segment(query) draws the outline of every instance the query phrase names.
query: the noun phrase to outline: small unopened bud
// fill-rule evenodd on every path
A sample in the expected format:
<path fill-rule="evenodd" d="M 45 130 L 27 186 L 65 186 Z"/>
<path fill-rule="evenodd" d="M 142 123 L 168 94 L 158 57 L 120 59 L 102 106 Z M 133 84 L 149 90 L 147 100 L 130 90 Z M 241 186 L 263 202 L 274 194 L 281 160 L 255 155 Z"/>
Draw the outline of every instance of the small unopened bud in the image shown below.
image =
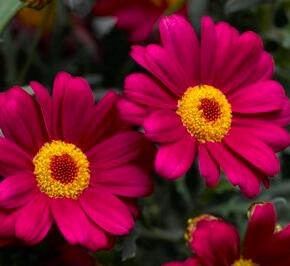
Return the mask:
<path fill-rule="evenodd" d="M 27 7 L 33 8 L 36 9 L 41 9 L 52 1 L 53 0 L 20 0 L 25 3 Z"/>

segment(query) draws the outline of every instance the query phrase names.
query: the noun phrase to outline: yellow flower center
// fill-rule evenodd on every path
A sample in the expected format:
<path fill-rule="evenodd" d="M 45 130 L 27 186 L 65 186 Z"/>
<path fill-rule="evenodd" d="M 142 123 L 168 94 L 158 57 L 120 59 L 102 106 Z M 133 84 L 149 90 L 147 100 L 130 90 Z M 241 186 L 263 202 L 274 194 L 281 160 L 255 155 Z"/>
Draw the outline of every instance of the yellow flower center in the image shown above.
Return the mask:
<path fill-rule="evenodd" d="M 193 87 L 189 87 L 178 102 L 178 108 L 176 112 L 180 117 L 184 126 L 186 127 L 187 131 L 201 143 L 210 142 L 220 142 L 229 131 L 231 126 L 232 114 L 231 106 L 224 94 L 220 90 L 208 85 L 200 85 Z"/>
<path fill-rule="evenodd" d="M 77 199 L 81 194 L 89 185 L 90 177 L 89 162 L 85 154 L 77 147 L 74 144 L 66 143 L 62 141 L 53 141 L 43 145 L 36 155 L 33 159 L 34 167 L 34 172 L 40 191 L 52 198 L 68 198 Z"/>
<path fill-rule="evenodd" d="M 259 265 L 253 262 L 253 261 L 249 259 L 242 259 L 244 258 L 239 259 L 237 262 L 236 260 L 232 266 L 257 266 Z"/>

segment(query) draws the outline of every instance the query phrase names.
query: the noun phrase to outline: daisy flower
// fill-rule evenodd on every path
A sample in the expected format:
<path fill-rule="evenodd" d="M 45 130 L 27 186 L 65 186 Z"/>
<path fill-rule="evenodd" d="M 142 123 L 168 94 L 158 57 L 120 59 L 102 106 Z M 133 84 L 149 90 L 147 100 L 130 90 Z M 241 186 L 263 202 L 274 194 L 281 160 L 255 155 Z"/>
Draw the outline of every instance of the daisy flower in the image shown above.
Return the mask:
<path fill-rule="evenodd" d="M 100 0 L 96 2 L 94 9 L 94 14 L 97 16 L 111 16 L 116 17 L 117 21 L 117 27 L 126 30 L 129 34 L 129 38 L 131 42 L 136 43 L 144 41 L 149 37 L 153 29 L 155 24 L 162 15 L 167 11 L 173 11 L 178 10 L 185 14 L 185 5 L 184 0 L 121 0 L 123 1 L 115 0 Z"/>
<path fill-rule="evenodd" d="M 134 46 L 131 53 L 136 62 L 146 69 L 149 73 L 133 73 L 125 79 L 125 97 L 118 105 L 124 119 L 144 128 L 145 135 L 159 146 L 155 161 L 156 171 L 162 176 L 170 180 L 184 176 L 198 157 L 199 169 L 208 186 L 213 187 L 219 183 L 221 168 L 233 186 L 239 186 L 243 193 L 249 197 L 259 194 L 261 183 L 269 187 L 269 177 L 275 176 L 279 171 L 279 161 L 275 154 L 288 146 L 290 142 L 289 134 L 284 128 L 290 121 L 290 104 L 281 85 L 272 79 L 274 65 L 272 58 L 263 48 L 262 41 L 258 35 L 249 31 L 242 34 L 225 22 L 214 23 L 210 17 L 203 17 L 201 25 L 201 35 L 199 40 L 190 23 L 180 16 L 174 15 L 161 19 L 160 26 L 162 45 Z"/>
<path fill-rule="evenodd" d="M 290 237 L 290 224 L 283 228 L 277 224 L 276 212 L 272 203 L 260 203 L 252 206 L 249 212 L 249 220 L 245 237 L 241 248 L 240 237 L 234 226 L 222 220 L 210 215 L 205 215 L 189 220 L 189 225 L 187 230 L 186 237 L 189 247 L 194 254 L 193 257 L 184 262 L 172 262 L 163 265 L 166 266 L 274 266 L 286 266 L 290 265 L 290 255 L 289 251 Z"/>
<path fill-rule="evenodd" d="M 152 190 L 152 184 L 148 174 L 150 169 L 145 169 L 140 158 L 152 151 L 151 147 L 140 133 L 132 131 L 127 124 L 121 121 L 115 107 L 118 97 L 114 92 L 110 92 L 95 105 L 93 94 L 87 82 L 81 78 L 75 78 L 66 73 L 59 73 L 54 81 L 52 97 L 41 84 L 32 81 L 30 85 L 35 95 L 32 95 L 20 87 L 14 87 L 0 95 L 1 108 L 0 113 L 0 126 L 3 135 L 0 139 L 0 176 L 4 177 L 0 184 L 0 238 L 15 237 L 29 244 L 35 244 L 41 241 L 55 224 L 69 244 L 80 244 L 92 250 L 96 250 L 111 247 L 115 236 L 128 234 L 133 227 L 136 210 L 134 199 L 150 194 Z"/>

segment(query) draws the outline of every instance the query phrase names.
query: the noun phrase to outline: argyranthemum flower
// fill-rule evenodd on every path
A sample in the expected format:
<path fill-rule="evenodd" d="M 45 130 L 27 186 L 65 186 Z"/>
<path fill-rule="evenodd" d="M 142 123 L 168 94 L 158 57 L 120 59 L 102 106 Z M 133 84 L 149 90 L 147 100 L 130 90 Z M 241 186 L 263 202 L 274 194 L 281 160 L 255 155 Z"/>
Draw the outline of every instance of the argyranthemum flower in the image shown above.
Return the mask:
<path fill-rule="evenodd" d="M 68 242 L 72 244 L 80 244 L 92 250 L 111 247 L 113 236 L 128 234 L 134 225 L 135 208 L 133 200 L 151 193 L 152 185 L 148 175 L 150 168 L 146 169 L 140 161 L 142 156 L 149 153 L 151 147 L 141 134 L 130 130 L 127 124 L 120 120 L 115 107 L 118 97 L 114 92 L 109 92 L 96 106 L 92 92 L 87 82 L 81 78 L 74 78 L 65 73 L 59 73 L 55 80 L 51 97 L 46 90 L 41 84 L 34 82 L 30 84 L 34 93 L 34 97 L 19 87 L 14 87 L 0 95 L 1 108 L 0 113 L 0 127 L 4 136 L 0 139 L 0 176 L 5 177 L 0 183 L 0 238 L 12 235 L 30 244 L 39 243 L 46 235 L 54 223 Z"/>
<path fill-rule="evenodd" d="M 290 255 L 289 251 L 290 239 L 290 224 L 283 228 L 277 224 L 276 212 L 272 203 L 261 203 L 253 206 L 249 212 L 249 220 L 245 238 L 241 247 L 239 234 L 234 226 L 222 220 L 210 215 L 205 215 L 189 220 L 189 226 L 186 235 L 189 247 L 194 252 L 194 256 L 186 262 L 180 262 L 165 264 L 167 266 L 179 266 L 250 266 L 286 266 L 290 265 Z"/>
<path fill-rule="evenodd" d="M 123 1 L 115 0 L 100 0 L 96 2 L 94 9 L 94 14 L 98 16 L 111 16 L 116 17 L 117 21 L 117 27 L 125 30 L 129 33 L 129 37 L 130 41 L 136 43 L 144 41 L 149 37 L 153 29 L 155 24 L 158 20 L 166 11 L 171 12 L 177 10 L 182 10 L 181 13 L 186 13 L 184 8 L 185 6 L 185 0 L 121 0 Z"/>
<path fill-rule="evenodd" d="M 205 179 L 208 186 L 215 186 L 219 181 L 221 168 L 231 183 L 239 187 L 248 196 L 256 196 L 259 192 L 261 183 L 269 185 L 268 177 L 275 176 L 279 170 L 279 161 L 274 154 L 289 145 L 290 137 L 283 127 L 290 122 L 290 104 L 282 86 L 278 82 L 271 80 L 273 69 L 273 61 L 270 55 L 264 51 L 260 37 L 252 32 L 239 33 L 226 22 L 215 23 L 208 17 L 202 18 L 200 42 L 191 25 L 183 18 L 175 15 L 163 18 L 160 23 L 162 45 L 134 46 L 131 55 L 143 67 L 150 72 L 149 74 L 137 73 L 128 76 L 125 82 L 125 99 L 120 101 L 119 108 L 124 118 L 135 124 L 143 126 L 147 137 L 154 142 L 158 143 L 159 147 L 155 162 L 156 171 L 162 176 L 172 180 L 183 176 L 189 169 L 198 155 L 200 173 Z"/>

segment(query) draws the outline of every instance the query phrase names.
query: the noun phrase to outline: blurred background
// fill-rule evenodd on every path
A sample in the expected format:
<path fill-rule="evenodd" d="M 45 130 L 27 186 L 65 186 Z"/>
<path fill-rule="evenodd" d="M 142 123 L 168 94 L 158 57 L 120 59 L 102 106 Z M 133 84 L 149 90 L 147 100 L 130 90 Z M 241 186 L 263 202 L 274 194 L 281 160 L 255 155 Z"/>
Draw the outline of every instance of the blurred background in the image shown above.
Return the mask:
<path fill-rule="evenodd" d="M 4 91 L 15 84 L 25 86 L 32 80 L 37 80 L 50 88 L 56 73 L 60 71 L 67 71 L 74 75 L 82 76 L 89 81 L 98 100 L 109 88 L 121 91 L 124 79 L 128 74 L 139 69 L 129 55 L 132 40 L 127 31 L 116 25 L 116 18 L 102 15 L 92 11 L 98 1 L 88 0 L 55 0 L 40 11 L 24 8 L 19 11 L 6 28 L 0 23 L 1 34 L 0 45 L 0 90 Z M 259 201 L 273 201 L 278 209 L 280 225 L 290 223 L 290 148 L 281 154 L 282 170 L 280 175 L 271 182 L 271 190 L 266 190 L 256 199 L 248 200 L 224 180 L 220 184 L 216 189 L 206 189 L 195 167 L 183 178 L 175 182 L 169 182 L 155 176 L 156 187 L 153 195 L 140 201 L 141 216 L 134 231 L 128 236 L 120 238 L 113 250 L 92 254 L 96 265 L 136 265 L 153 266 L 168 261 L 186 259 L 189 255 L 183 236 L 188 218 L 204 213 L 208 213 L 220 216 L 236 225 L 243 234 L 247 221 L 247 211 L 251 203 Z M 163 10 L 165 15 L 175 11 L 180 12 L 181 6 L 186 3 L 185 11 L 198 33 L 201 16 L 209 15 L 217 21 L 227 21 L 240 31 L 252 30 L 260 34 L 264 41 L 265 49 L 273 55 L 276 63 L 275 78 L 283 84 L 289 96 L 290 92 L 290 0 L 192 0 L 185 3 L 181 0 L 176 7 L 170 6 Z M 57 264 L 58 244 L 59 239 L 50 238 L 36 247 L 11 246 L 0 249 L 0 265 L 85 265 L 81 264 Z M 138 40 L 138 44 L 158 42 L 158 33 L 156 29 L 144 40 Z M 0 14 L 3 7 L 0 3 Z"/>

